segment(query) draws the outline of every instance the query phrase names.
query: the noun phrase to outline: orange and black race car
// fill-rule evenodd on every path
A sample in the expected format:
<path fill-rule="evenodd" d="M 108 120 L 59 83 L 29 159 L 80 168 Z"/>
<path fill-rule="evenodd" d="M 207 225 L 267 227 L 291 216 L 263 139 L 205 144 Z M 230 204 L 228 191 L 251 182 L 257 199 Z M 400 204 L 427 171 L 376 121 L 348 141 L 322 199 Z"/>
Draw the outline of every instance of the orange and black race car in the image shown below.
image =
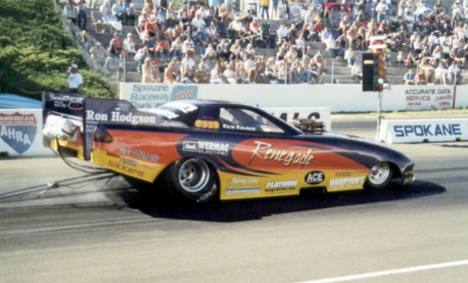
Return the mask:
<path fill-rule="evenodd" d="M 155 109 L 144 111 L 138 110 L 129 102 L 124 100 L 87 98 L 77 95 L 45 93 L 43 97 L 44 113 L 44 135 L 48 144 L 53 148 L 91 162 L 105 169 L 116 172 L 130 179 L 153 183 L 162 178 L 170 180 L 172 189 L 181 195 L 198 202 L 205 202 L 216 198 L 224 200 L 296 195 L 302 190 L 325 190 L 329 192 L 387 187 L 391 182 L 404 185 L 412 182 L 414 163 L 404 155 L 396 151 L 362 139 L 320 131 L 313 134 L 306 134 L 297 128 L 257 108 L 244 105 L 217 101 L 185 100 L 170 102 Z"/>

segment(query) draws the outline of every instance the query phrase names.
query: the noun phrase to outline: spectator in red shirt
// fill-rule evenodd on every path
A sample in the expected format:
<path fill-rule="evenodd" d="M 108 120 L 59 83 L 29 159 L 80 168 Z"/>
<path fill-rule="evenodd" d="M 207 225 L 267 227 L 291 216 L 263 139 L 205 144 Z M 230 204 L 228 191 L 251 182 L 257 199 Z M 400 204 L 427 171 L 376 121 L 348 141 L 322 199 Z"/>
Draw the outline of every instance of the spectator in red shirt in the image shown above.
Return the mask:
<path fill-rule="evenodd" d="M 115 57 L 119 57 L 121 53 L 122 49 L 122 41 L 119 34 L 117 33 L 115 33 L 113 38 L 110 41 L 108 50 L 111 56 Z"/>
<path fill-rule="evenodd" d="M 425 85 L 427 84 L 427 80 L 425 72 L 422 70 L 418 72 L 415 76 L 415 84 L 418 85 Z"/>

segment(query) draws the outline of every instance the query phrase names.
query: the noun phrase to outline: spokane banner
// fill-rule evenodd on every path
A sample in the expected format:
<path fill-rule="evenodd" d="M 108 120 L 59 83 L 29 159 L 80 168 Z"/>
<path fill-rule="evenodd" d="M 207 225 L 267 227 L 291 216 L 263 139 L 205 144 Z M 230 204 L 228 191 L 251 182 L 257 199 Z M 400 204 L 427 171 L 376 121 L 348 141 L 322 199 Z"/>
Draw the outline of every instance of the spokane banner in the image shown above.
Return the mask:
<path fill-rule="evenodd" d="M 420 119 L 414 120 L 410 119 L 398 120 L 383 120 L 378 138 L 379 141 L 389 143 L 410 143 L 455 141 L 468 140 L 468 119 L 464 118 L 454 118 L 452 119 Z"/>
<path fill-rule="evenodd" d="M 404 90 L 407 104 L 407 110 L 425 110 L 434 109 L 436 110 L 452 108 L 454 104 L 454 86 L 409 86 Z"/>

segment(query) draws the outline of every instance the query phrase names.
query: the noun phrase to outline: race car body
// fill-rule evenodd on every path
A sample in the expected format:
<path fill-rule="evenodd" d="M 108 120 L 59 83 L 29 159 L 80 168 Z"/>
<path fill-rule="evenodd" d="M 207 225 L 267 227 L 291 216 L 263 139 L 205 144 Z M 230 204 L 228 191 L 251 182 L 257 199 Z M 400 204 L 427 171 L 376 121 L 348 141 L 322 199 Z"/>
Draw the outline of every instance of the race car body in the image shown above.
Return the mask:
<path fill-rule="evenodd" d="M 224 102 L 195 100 L 170 102 L 150 111 L 138 111 L 131 103 L 122 100 L 82 98 L 82 108 L 79 112 L 67 113 L 68 109 L 59 109 L 53 100 L 61 101 L 58 96 L 54 98 L 49 94 L 44 95 L 45 135 L 52 148 L 60 149 L 107 169 L 138 180 L 153 183 L 160 177 L 170 181 L 173 189 L 182 195 L 199 202 L 217 198 L 224 200 L 296 195 L 302 190 L 325 190 L 331 192 L 362 189 L 366 187 L 381 188 L 386 187 L 392 179 L 406 185 L 413 180 L 413 162 L 399 152 L 362 139 L 325 132 L 307 134 L 279 119 L 257 108 L 244 105 Z M 50 126 L 55 124 L 62 128 L 63 135 L 51 135 Z M 61 116 L 62 124 L 53 121 Z"/>

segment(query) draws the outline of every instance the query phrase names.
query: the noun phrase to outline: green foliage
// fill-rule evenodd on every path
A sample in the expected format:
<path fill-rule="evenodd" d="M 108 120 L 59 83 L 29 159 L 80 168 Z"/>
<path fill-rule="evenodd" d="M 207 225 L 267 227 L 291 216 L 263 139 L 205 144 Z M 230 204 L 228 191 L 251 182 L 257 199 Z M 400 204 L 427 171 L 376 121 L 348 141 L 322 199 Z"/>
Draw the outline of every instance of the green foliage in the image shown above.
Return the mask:
<path fill-rule="evenodd" d="M 83 93 L 93 96 L 112 97 L 112 92 L 108 83 L 97 73 L 88 70 L 79 51 L 74 45 L 62 24 L 59 12 L 55 10 L 52 0 L 0 0 L 0 91 L 5 92 L 17 93 L 38 98 L 43 90 L 62 91 L 67 89 L 68 67 L 73 63 L 78 64 L 85 83 Z"/>

